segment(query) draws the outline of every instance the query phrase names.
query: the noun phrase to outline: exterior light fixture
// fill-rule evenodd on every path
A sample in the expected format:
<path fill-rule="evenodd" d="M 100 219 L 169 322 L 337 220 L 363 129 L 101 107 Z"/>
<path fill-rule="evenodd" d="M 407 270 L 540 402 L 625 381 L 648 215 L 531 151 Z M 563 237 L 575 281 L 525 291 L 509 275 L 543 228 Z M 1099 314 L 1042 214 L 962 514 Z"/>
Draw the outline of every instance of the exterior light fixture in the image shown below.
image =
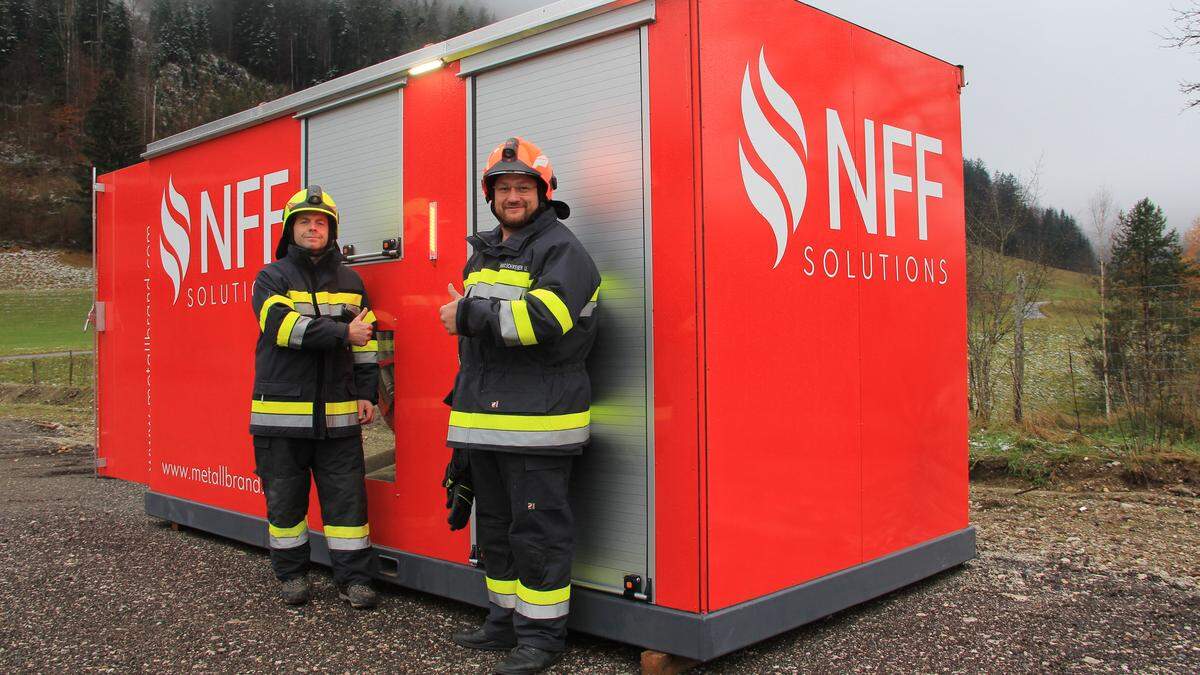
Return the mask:
<path fill-rule="evenodd" d="M 409 69 L 408 74 L 414 76 L 440 69 L 444 64 L 441 58 L 419 64 Z"/>
<path fill-rule="evenodd" d="M 438 224 L 438 202 L 432 201 L 428 205 L 429 228 L 429 260 L 437 260 L 438 256 L 437 238 Z"/>

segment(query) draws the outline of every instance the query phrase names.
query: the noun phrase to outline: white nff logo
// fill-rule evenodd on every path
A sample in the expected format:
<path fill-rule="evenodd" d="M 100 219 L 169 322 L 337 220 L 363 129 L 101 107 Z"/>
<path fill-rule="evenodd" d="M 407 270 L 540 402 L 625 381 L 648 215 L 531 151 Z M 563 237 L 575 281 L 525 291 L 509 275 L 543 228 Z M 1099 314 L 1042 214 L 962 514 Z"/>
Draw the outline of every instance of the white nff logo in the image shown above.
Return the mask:
<path fill-rule="evenodd" d="M 753 150 L 772 174 L 783 193 L 783 199 L 771 184 L 751 167 L 740 139 L 738 145 L 741 174 L 747 195 L 755 209 L 767 222 L 775 236 L 777 252 L 773 267 L 777 267 L 786 249 L 789 233 L 797 229 L 806 203 L 808 184 L 804 161 L 788 141 L 771 125 L 755 97 L 751 81 L 751 64 L 747 64 L 741 86 L 741 109 L 746 136 Z M 760 48 L 757 65 L 760 84 L 768 102 L 777 114 L 789 125 L 799 138 L 803 152 L 807 157 L 807 140 L 803 120 L 794 99 L 779 85 L 772 75 L 765 60 L 764 49 Z"/>
<path fill-rule="evenodd" d="M 163 269 L 173 284 L 173 305 L 177 301 L 182 282 L 188 270 L 190 255 L 190 239 L 191 221 L 189 207 L 186 200 L 173 186 L 173 177 L 169 175 L 168 184 L 162 195 L 160 213 L 162 232 L 159 238 L 160 259 Z M 187 229 L 177 221 L 168 208 L 168 199 L 175 212 L 182 217 Z M 170 251 L 163 241 L 170 244 Z"/>
<path fill-rule="evenodd" d="M 765 59 L 765 48 L 760 48 L 757 63 L 747 63 L 741 84 L 740 103 L 744 132 L 750 148 L 773 179 L 773 184 L 748 162 L 746 147 L 739 138 L 738 149 L 742 180 L 749 201 L 770 227 L 776 242 L 776 255 L 773 268 L 778 266 L 786 250 L 790 234 L 797 230 L 807 202 L 809 184 L 805 166 L 808 156 L 808 141 L 802 116 L 795 101 L 773 76 Z M 943 145 L 940 139 L 886 124 L 881 124 L 884 232 L 887 237 L 896 237 L 896 192 L 916 192 L 917 239 L 928 240 L 928 199 L 943 197 L 943 184 L 927 179 L 927 155 L 942 155 Z M 829 229 L 841 230 L 841 172 L 844 168 L 865 231 L 872 235 L 878 234 L 875 121 L 863 118 L 863 172 L 859 171 L 838 112 L 831 108 L 825 108 L 829 203 Z M 754 91 L 754 74 L 770 108 L 795 134 L 799 141 L 798 149 L 769 121 Z M 896 147 L 914 148 L 915 177 L 896 173 Z"/>

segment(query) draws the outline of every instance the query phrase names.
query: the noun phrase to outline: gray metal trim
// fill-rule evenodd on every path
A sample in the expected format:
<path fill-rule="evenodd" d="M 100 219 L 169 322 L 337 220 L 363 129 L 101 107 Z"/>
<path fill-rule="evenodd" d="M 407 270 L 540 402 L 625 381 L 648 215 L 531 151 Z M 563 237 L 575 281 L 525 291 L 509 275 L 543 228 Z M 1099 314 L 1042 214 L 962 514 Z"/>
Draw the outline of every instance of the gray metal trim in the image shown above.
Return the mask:
<path fill-rule="evenodd" d="M 466 125 L 466 201 L 467 205 L 466 232 L 464 236 L 471 236 L 476 232 L 477 208 L 475 194 L 476 185 L 475 180 L 476 164 L 475 127 L 474 123 L 475 111 L 475 95 L 476 81 L 474 77 L 470 77 L 465 81 Z M 471 253 L 471 247 L 469 243 L 464 243 L 468 259 Z"/>
<path fill-rule="evenodd" d="M 975 528 L 971 526 L 846 570 L 734 606 L 703 615 L 658 606 L 576 586 L 572 591 L 569 628 L 656 651 L 707 661 L 890 592 L 975 558 Z M 482 570 L 374 545 L 383 569 L 376 576 L 384 581 L 486 608 L 488 598 Z M 268 532 L 264 519 L 149 491 L 145 494 L 145 510 L 148 515 L 267 549 Z M 328 547 L 322 534 L 310 532 L 311 560 L 329 565 Z"/>
<path fill-rule="evenodd" d="M 294 114 L 293 118 L 302 119 L 376 95 L 406 86 L 408 78 L 401 78 L 400 80 L 361 91 L 349 96 L 332 101 L 315 107 L 305 109 Z"/>
<path fill-rule="evenodd" d="M 463 58 L 460 63 L 459 77 L 468 76 L 590 39 L 606 35 L 651 22 L 655 19 L 655 0 L 647 0 L 638 4 L 628 5 L 602 15 L 595 16 L 563 27 Z"/>
<path fill-rule="evenodd" d="M 647 438 L 646 442 L 647 518 L 647 577 L 644 588 L 652 592 L 652 581 L 656 575 L 655 516 L 656 493 L 655 488 L 655 443 L 654 354 L 653 323 L 653 269 L 651 160 L 650 145 L 648 45 L 648 27 L 643 24 L 640 28 L 641 56 L 643 181 L 644 261 L 645 268 L 644 290 L 646 337 L 646 410 Z"/>
<path fill-rule="evenodd" d="M 640 0 L 561 0 L 555 3 L 517 15 L 454 38 L 376 64 L 252 108 L 150 143 L 141 157 L 148 159 L 219 136 L 302 110 L 336 100 L 404 77 L 410 68 L 437 59 L 450 62 L 595 16 L 633 4 Z"/>
<path fill-rule="evenodd" d="M 301 124 L 300 129 L 300 179 L 299 186 L 303 189 L 307 188 L 308 141 L 308 118 L 299 120 Z"/>

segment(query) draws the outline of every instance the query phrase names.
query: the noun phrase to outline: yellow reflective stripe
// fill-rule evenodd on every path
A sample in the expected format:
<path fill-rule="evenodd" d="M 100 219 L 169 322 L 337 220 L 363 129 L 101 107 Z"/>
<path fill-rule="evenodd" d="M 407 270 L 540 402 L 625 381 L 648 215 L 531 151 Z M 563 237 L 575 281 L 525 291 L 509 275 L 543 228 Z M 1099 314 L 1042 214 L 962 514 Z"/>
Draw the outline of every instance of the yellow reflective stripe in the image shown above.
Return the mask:
<path fill-rule="evenodd" d="M 279 295 L 272 295 L 265 300 L 260 310 L 260 330 L 265 332 L 265 324 L 268 311 L 271 306 L 275 304 L 283 304 L 294 309 L 294 302 L 289 298 Z"/>
<path fill-rule="evenodd" d="M 256 399 L 252 401 L 252 412 L 257 413 L 280 414 L 307 414 L 311 415 L 313 412 L 313 403 L 300 401 L 265 401 Z"/>
<path fill-rule="evenodd" d="M 363 346 L 352 345 L 351 348 L 353 352 L 367 352 L 378 351 L 379 346 L 377 340 L 370 340 Z"/>
<path fill-rule="evenodd" d="M 522 345 L 529 346 L 537 344 L 536 336 L 533 330 L 532 324 L 529 316 L 527 302 L 524 300 L 513 300 L 511 304 L 512 313 L 519 340 Z"/>
<path fill-rule="evenodd" d="M 300 521 L 297 525 L 286 528 L 281 528 L 269 523 L 269 534 L 276 537 L 296 537 L 305 532 L 308 528 L 307 518 Z"/>
<path fill-rule="evenodd" d="M 561 327 L 563 334 L 566 334 L 573 326 L 573 321 L 569 310 L 559 296 L 553 292 L 547 289 L 535 289 L 530 291 L 528 295 L 535 297 L 545 305 L 551 312 L 557 320 Z"/>
<path fill-rule="evenodd" d="M 518 580 L 499 580 L 484 576 L 487 589 L 494 592 L 502 594 L 514 594 L 517 592 Z"/>
<path fill-rule="evenodd" d="M 317 304 L 340 304 L 361 305 L 362 298 L 362 294 L 343 292 L 344 293 L 334 292 L 326 292 L 322 291 L 315 294 Z"/>
<path fill-rule="evenodd" d="M 315 293 L 316 304 L 342 304 L 361 305 L 362 294 L 344 292 L 344 293 L 319 291 Z M 313 295 L 307 291 L 293 290 L 288 290 L 288 296 L 292 301 L 310 303 L 313 301 Z"/>
<path fill-rule="evenodd" d="M 325 403 L 325 415 L 331 415 L 357 413 L 358 409 L 357 401 L 348 401 L 344 402 L 329 402 Z"/>
<path fill-rule="evenodd" d="M 593 302 L 598 301 L 599 290 L 599 286 L 589 299 L 589 301 Z"/>
<path fill-rule="evenodd" d="M 281 323 L 276 338 L 277 345 L 285 348 L 289 346 L 290 333 L 295 324 L 300 318 L 300 314 L 294 311 L 289 311 Z"/>
<path fill-rule="evenodd" d="M 529 273 L 510 269 L 484 269 L 470 273 L 464 281 L 464 286 L 469 286 L 478 283 L 502 284 L 527 288 L 532 287 L 532 280 Z"/>
<path fill-rule="evenodd" d="M 548 591 L 539 591 L 527 588 L 518 581 L 516 589 L 516 595 L 523 601 L 531 604 L 540 605 L 552 605 L 568 601 L 570 597 L 570 586 Z"/>
<path fill-rule="evenodd" d="M 451 411 L 449 422 L 450 426 L 477 429 L 485 429 L 509 431 L 555 431 L 580 428 L 590 425 L 590 411 L 557 415 L 512 415 Z"/>
<path fill-rule="evenodd" d="M 324 525 L 324 532 L 327 537 L 342 538 L 359 538 L 369 536 L 369 524 L 365 524 L 360 526 L 342 526 Z"/>

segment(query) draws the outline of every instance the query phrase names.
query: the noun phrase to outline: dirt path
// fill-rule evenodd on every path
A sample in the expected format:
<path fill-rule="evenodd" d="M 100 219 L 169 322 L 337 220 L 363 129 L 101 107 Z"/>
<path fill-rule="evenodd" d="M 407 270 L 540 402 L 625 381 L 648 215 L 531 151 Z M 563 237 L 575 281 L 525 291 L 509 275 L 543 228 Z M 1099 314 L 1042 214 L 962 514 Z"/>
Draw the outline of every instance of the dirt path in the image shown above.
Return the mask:
<path fill-rule="evenodd" d="M 465 652 L 450 644 L 447 634 L 482 620 L 480 610 L 420 593 L 391 589 L 381 611 L 357 614 L 337 602 L 328 575 L 318 574 L 316 603 L 300 610 L 286 609 L 276 601 L 264 552 L 196 532 L 176 532 L 143 514 L 141 486 L 92 478 L 88 427 L 56 428 L 0 419 L 0 609 L 0 672 L 77 670 L 252 672 L 485 672 L 499 657 Z M 1160 492 L 1096 493 L 1032 492 L 1018 496 L 1012 487 L 974 486 L 971 494 L 972 520 L 979 529 L 980 558 L 924 582 L 709 663 L 696 672 L 1169 672 L 1190 673 L 1200 671 L 1200 533 L 1197 498 Z M 560 672 L 636 672 L 640 650 L 583 635 L 573 635 Z"/>

